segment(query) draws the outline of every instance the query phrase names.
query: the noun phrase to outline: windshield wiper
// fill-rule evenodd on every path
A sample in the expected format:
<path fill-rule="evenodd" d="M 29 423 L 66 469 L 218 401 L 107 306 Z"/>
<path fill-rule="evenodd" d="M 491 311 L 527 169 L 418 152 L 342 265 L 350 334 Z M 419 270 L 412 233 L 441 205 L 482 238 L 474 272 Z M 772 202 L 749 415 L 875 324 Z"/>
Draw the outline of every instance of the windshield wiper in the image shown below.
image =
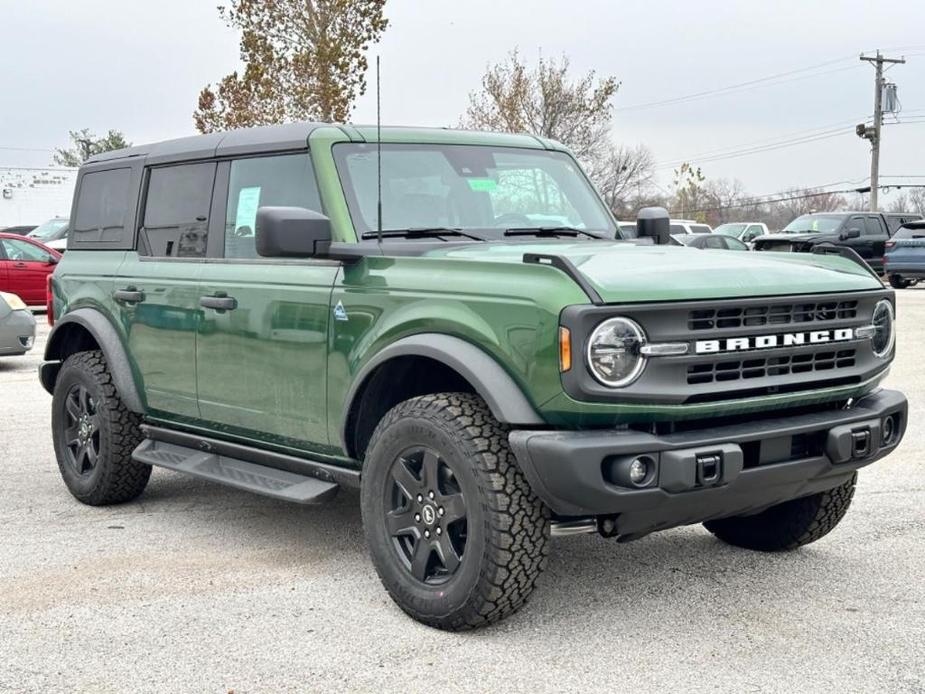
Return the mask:
<path fill-rule="evenodd" d="M 414 227 L 414 228 L 382 230 L 381 234 L 382 238 L 407 238 L 411 239 L 420 238 L 438 238 L 444 236 L 460 236 L 479 241 L 485 241 L 485 238 L 468 232 L 464 232 L 461 228 L 439 227 Z M 361 239 L 374 239 L 379 237 L 379 231 L 369 231 L 361 234 Z"/>
<path fill-rule="evenodd" d="M 568 226 L 543 226 L 539 227 L 519 227 L 505 229 L 504 236 L 529 236 L 550 237 L 569 236 L 576 237 L 580 234 L 597 239 L 604 239 L 604 236 L 581 229 Z"/>

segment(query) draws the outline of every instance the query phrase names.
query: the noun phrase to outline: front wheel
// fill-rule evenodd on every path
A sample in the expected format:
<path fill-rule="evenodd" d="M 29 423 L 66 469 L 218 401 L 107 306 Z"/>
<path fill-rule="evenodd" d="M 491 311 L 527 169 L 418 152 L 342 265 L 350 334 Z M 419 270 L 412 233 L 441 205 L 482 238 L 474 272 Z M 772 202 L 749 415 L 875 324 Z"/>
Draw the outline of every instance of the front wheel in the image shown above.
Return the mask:
<path fill-rule="evenodd" d="M 418 621 L 440 629 L 461 630 L 492 624 L 517 610 L 527 600 L 545 564 L 550 527 L 549 512 L 529 487 L 508 446 L 507 433 L 480 398 L 466 393 L 446 393 L 413 398 L 394 407 L 378 425 L 369 444 L 363 474 L 361 497 L 363 523 L 374 566 L 387 591 L 400 608 Z"/>
<path fill-rule="evenodd" d="M 909 280 L 904 280 L 900 275 L 894 274 L 890 274 L 889 279 L 890 285 L 895 289 L 901 289 L 908 288 L 911 284 Z"/>
<path fill-rule="evenodd" d="M 827 491 L 781 503 L 755 515 L 726 518 L 704 522 L 704 526 L 719 539 L 729 544 L 744 548 L 768 552 L 790 550 L 816 541 L 832 531 L 846 514 L 854 493 L 857 475 L 855 473 L 846 483 Z"/>

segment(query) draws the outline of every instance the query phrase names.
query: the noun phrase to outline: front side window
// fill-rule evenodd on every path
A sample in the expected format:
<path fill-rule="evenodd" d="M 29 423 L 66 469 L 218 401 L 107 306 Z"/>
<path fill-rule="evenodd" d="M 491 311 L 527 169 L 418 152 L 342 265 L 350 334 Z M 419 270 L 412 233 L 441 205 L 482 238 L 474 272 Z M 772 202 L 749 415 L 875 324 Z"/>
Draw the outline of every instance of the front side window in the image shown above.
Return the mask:
<path fill-rule="evenodd" d="M 722 234 L 728 236 L 739 237 L 742 233 L 746 226 L 746 224 L 728 223 L 718 226 L 714 231 L 714 233 Z"/>
<path fill-rule="evenodd" d="M 865 217 L 865 227 L 863 233 L 867 236 L 884 236 L 886 233 L 880 221 L 877 217 Z"/>
<path fill-rule="evenodd" d="M 16 239 L 0 239 L 7 259 L 12 261 L 31 262 L 41 262 L 45 263 L 49 262 L 51 258 L 50 254 L 38 246 L 29 242 Z"/>
<path fill-rule="evenodd" d="M 255 224 L 257 209 L 261 206 L 285 206 L 300 207 L 320 212 L 322 208 L 316 180 L 309 155 L 304 153 L 234 160 L 231 165 L 225 224 L 225 258 L 258 258 L 255 243 Z"/>
<path fill-rule="evenodd" d="M 572 158 L 561 152 L 490 146 L 450 145 L 382 144 L 381 160 L 382 230 L 449 228 L 482 231 L 486 238 L 501 238 L 507 229 L 550 227 L 569 227 L 613 237 L 616 230 L 602 203 Z M 360 235 L 375 231 L 378 223 L 377 194 L 377 152 L 376 145 L 345 143 L 334 146 L 334 155 L 354 225 Z"/>
<path fill-rule="evenodd" d="M 214 162 L 163 167 L 152 169 L 149 174 L 144 217 L 141 235 L 150 255 L 161 257 L 205 257 L 208 222 L 215 168 Z"/>
<path fill-rule="evenodd" d="M 68 224 L 68 219 L 62 218 L 56 218 L 46 222 L 29 232 L 28 236 L 44 243 L 60 238 L 60 232 L 64 231 Z"/>

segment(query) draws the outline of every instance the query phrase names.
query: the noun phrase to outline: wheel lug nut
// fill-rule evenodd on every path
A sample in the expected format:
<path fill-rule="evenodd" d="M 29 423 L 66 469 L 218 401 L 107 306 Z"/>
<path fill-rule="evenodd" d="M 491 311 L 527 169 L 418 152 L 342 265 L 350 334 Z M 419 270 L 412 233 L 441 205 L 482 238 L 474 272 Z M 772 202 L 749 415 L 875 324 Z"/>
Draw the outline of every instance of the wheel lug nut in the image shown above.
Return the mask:
<path fill-rule="evenodd" d="M 423 501 L 423 496 L 420 494 L 418 494 L 416 498 L 419 503 Z"/>
<path fill-rule="evenodd" d="M 416 522 L 420 522 L 421 521 L 421 517 L 420 514 L 415 514 L 414 518 Z"/>
<path fill-rule="evenodd" d="M 439 507 L 438 510 L 438 515 L 442 517 L 445 513 L 445 509 L 443 507 Z"/>
<path fill-rule="evenodd" d="M 437 535 L 441 535 L 442 533 L 442 529 L 439 527 L 437 527 L 436 530 Z"/>
<path fill-rule="evenodd" d="M 429 530 L 425 530 L 424 532 L 425 538 L 429 538 L 430 536 L 430 532 Z"/>
<path fill-rule="evenodd" d="M 428 495 L 430 499 L 434 499 L 435 497 L 435 493 L 432 491 L 431 490 L 428 494 Z"/>

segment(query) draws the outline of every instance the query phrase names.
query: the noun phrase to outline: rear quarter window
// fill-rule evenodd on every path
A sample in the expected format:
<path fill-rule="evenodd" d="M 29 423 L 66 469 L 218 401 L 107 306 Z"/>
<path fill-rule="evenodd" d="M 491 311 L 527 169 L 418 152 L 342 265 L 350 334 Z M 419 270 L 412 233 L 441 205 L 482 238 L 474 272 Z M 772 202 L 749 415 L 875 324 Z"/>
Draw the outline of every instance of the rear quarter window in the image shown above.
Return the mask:
<path fill-rule="evenodd" d="M 117 168 L 108 170 L 87 172 L 80 179 L 68 244 L 69 249 L 84 246 L 122 248 L 132 247 L 132 218 L 133 206 L 131 198 L 131 168 Z"/>

